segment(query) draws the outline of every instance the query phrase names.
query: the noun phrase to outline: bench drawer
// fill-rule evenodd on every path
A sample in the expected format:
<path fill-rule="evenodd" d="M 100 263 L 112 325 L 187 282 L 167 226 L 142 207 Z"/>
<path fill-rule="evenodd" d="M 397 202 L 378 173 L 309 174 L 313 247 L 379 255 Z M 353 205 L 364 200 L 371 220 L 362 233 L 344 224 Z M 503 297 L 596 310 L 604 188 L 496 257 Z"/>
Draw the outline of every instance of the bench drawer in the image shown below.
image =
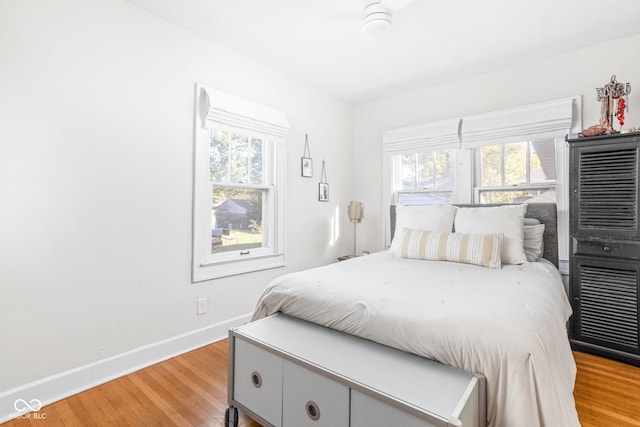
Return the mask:
<path fill-rule="evenodd" d="M 234 379 L 234 399 L 257 413 L 268 422 L 277 427 L 282 426 L 282 383 L 283 361 L 280 357 L 245 341 L 235 338 Z"/>
<path fill-rule="evenodd" d="M 334 381 L 291 362 L 285 361 L 284 365 L 283 420 L 283 427 L 349 427 L 349 387 Z"/>
<path fill-rule="evenodd" d="M 435 427 L 434 425 L 388 404 L 355 390 L 351 391 L 351 427 L 387 427 L 391 426 L 414 427 Z"/>

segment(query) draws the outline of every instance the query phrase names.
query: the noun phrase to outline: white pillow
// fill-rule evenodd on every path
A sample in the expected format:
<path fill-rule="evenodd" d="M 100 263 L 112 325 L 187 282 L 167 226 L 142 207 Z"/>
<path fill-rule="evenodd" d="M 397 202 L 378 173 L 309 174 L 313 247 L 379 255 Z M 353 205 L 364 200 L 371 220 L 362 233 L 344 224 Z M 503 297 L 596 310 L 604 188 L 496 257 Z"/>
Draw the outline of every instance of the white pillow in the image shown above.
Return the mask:
<path fill-rule="evenodd" d="M 537 225 L 524 225 L 524 236 L 523 245 L 525 254 L 528 261 L 531 262 L 537 261 L 543 254 L 544 244 L 543 238 L 545 227 L 544 223 Z"/>
<path fill-rule="evenodd" d="M 452 232 L 455 214 L 457 209 L 453 206 L 447 205 L 434 205 L 412 206 L 396 205 L 396 223 L 393 240 L 388 252 L 396 254 L 400 253 L 401 234 L 404 228 L 422 230 L 426 230 L 440 232 Z"/>
<path fill-rule="evenodd" d="M 502 264 L 522 264 L 527 263 L 523 245 L 524 241 L 524 217 L 527 207 L 523 204 L 521 205 L 509 205 L 494 207 L 466 208 L 458 208 L 455 218 L 455 232 L 468 233 L 479 233 L 483 234 L 500 233 L 504 233 L 504 241 L 502 247 Z"/>
<path fill-rule="evenodd" d="M 528 226 L 537 225 L 541 224 L 541 223 L 538 219 L 525 217 L 524 220 L 524 226 Z"/>

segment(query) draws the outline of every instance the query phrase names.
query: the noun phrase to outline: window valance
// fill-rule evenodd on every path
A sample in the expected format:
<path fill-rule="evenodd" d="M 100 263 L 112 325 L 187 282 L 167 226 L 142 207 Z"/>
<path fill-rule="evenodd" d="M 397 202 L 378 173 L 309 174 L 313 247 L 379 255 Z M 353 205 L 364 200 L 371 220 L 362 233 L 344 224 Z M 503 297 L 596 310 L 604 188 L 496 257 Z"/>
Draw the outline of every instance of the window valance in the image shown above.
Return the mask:
<path fill-rule="evenodd" d="M 253 133 L 282 138 L 288 133 L 289 123 L 284 112 L 208 87 L 199 87 L 202 92 L 200 99 L 201 103 L 200 108 L 201 128 L 208 128 L 215 124 L 244 129 Z"/>
<path fill-rule="evenodd" d="M 466 149 L 489 145 L 564 137 L 572 129 L 573 119 L 573 107 L 575 98 L 566 98 L 557 100 L 469 116 L 463 118 L 461 125 L 461 148 Z"/>
<path fill-rule="evenodd" d="M 391 155 L 403 154 L 427 150 L 434 150 L 452 148 L 459 148 L 459 119 L 451 119 L 441 121 L 387 130 L 383 132 L 383 150 L 385 155 Z"/>
<path fill-rule="evenodd" d="M 453 148 L 469 149 L 488 145 L 539 140 L 551 141 L 563 137 L 574 128 L 579 120 L 580 96 L 555 100 L 458 118 L 387 130 L 383 131 L 383 153 L 387 156 L 430 150 Z"/>

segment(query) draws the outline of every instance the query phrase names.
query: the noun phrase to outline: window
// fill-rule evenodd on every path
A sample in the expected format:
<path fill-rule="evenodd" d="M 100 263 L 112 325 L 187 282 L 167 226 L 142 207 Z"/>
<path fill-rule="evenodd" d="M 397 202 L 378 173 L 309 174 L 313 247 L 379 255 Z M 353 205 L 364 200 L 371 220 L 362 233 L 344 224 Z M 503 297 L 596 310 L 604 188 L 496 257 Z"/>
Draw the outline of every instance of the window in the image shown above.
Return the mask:
<path fill-rule="evenodd" d="M 568 192 L 567 149 L 563 141 L 566 134 L 581 129 L 581 101 L 578 96 L 507 109 L 383 131 L 383 186 L 385 204 L 492 203 L 556 202 L 558 211 L 559 253 L 561 258 L 568 258 Z M 386 226 L 386 244 L 390 245 L 390 230 Z"/>
<path fill-rule="evenodd" d="M 459 145 L 459 119 L 452 119 L 396 129 L 388 130 L 383 133 L 384 174 L 391 179 L 385 180 L 384 186 L 386 194 L 392 196 L 391 203 L 412 204 L 428 204 L 449 203 L 453 202 L 454 186 L 455 182 L 454 175 L 455 152 Z"/>
<path fill-rule="evenodd" d="M 267 170 L 273 149 L 273 143 L 237 133 L 211 129 L 210 133 L 209 172 L 212 191 L 211 212 L 211 254 L 240 251 L 248 252 L 273 246 L 273 242 L 268 241 L 269 233 L 263 231 L 263 227 L 268 221 L 267 213 L 273 197 L 273 180 Z"/>
<path fill-rule="evenodd" d="M 475 148 L 475 173 L 474 200 L 477 203 L 503 203 L 556 202 L 555 186 L 556 182 L 555 157 L 554 141 L 544 141 L 539 143 L 523 142 L 491 145 Z"/>
<path fill-rule="evenodd" d="M 196 93 L 196 110 L 198 114 L 195 127 L 194 231 L 193 240 L 193 282 L 282 266 L 284 265 L 284 166 L 285 158 L 284 136 L 288 127 L 284 114 L 271 109 L 231 95 L 198 85 Z"/>
<path fill-rule="evenodd" d="M 556 184 L 555 155 L 554 140 L 536 143 L 526 142 L 489 145 L 467 150 L 435 150 L 394 156 L 393 174 L 397 174 L 394 201 L 402 205 L 428 204 L 464 203 L 463 196 L 454 192 L 454 181 L 457 181 L 459 193 L 472 193 L 468 202 L 477 203 L 503 203 L 556 202 L 555 191 Z M 474 158 L 472 168 L 476 173 L 472 176 L 468 172 L 466 163 L 461 167 L 455 167 L 454 156 L 463 160 L 470 150 Z"/>
<path fill-rule="evenodd" d="M 411 154 L 396 155 L 394 161 L 399 164 L 395 171 L 399 176 L 396 180 L 400 185 L 397 189 L 397 195 L 398 203 L 406 205 L 417 204 L 433 204 L 450 203 L 453 189 L 453 179 L 452 166 L 453 150 L 447 149 L 445 150 L 435 150 Z"/>

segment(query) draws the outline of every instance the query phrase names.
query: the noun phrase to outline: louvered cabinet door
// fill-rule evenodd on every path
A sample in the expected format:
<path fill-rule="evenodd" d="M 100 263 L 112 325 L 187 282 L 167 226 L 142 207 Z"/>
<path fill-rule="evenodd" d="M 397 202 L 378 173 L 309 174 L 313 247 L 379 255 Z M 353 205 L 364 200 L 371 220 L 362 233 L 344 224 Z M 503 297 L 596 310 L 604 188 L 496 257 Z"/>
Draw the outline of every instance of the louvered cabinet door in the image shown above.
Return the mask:
<path fill-rule="evenodd" d="M 571 232 L 573 236 L 621 237 L 631 239 L 640 237 L 638 207 L 639 187 L 638 182 L 639 137 L 624 137 L 609 141 L 605 140 L 595 144 L 589 142 L 573 143 L 571 153 L 571 176 L 570 181 L 571 203 Z"/>
<path fill-rule="evenodd" d="M 572 322 L 572 343 L 605 355 L 613 356 L 631 363 L 640 364 L 640 330 L 638 317 L 640 304 L 639 296 L 640 280 L 640 266 L 638 262 L 603 258 L 578 256 L 573 256 L 571 275 L 573 317 Z"/>
<path fill-rule="evenodd" d="M 570 322 L 571 345 L 575 350 L 586 351 L 640 365 L 639 293 L 640 271 L 640 224 L 638 205 L 640 188 L 639 177 L 640 134 L 616 134 L 569 141 L 570 151 L 570 228 L 572 245 L 570 271 L 570 297 L 574 312 Z"/>

